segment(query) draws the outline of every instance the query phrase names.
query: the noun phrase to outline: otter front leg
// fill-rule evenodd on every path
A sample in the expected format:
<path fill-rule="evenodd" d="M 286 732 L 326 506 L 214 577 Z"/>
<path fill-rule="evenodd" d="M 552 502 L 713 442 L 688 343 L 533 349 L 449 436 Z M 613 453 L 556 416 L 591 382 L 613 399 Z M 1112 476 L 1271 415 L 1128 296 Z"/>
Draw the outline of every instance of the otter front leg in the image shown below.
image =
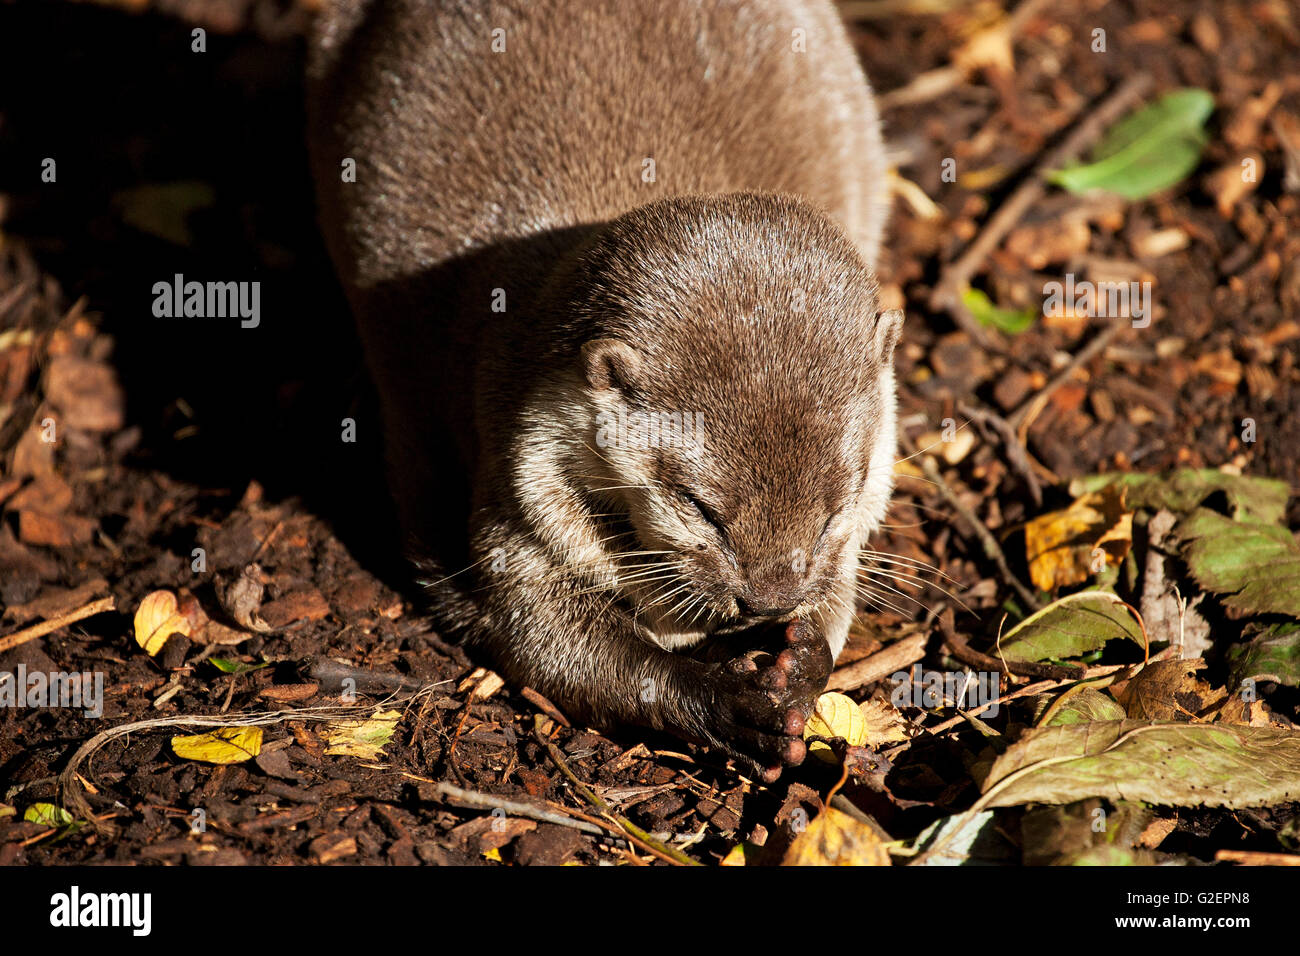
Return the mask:
<path fill-rule="evenodd" d="M 544 577 L 503 575 L 488 586 L 485 611 L 470 641 L 490 653 L 502 675 L 515 684 L 532 686 L 576 718 L 598 726 L 630 725 L 651 727 L 714 747 L 740 762 L 745 770 L 770 783 L 785 767 L 800 764 L 805 754 L 801 736 L 807 716 L 830 671 L 831 655 L 824 639 L 806 625 L 793 625 L 779 633 L 780 644 L 767 663 L 743 657 L 720 663 L 708 663 L 661 649 L 607 595 L 595 594 L 572 583 L 537 586 Z"/>
<path fill-rule="evenodd" d="M 824 689 L 834 659 L 826 638 L 807 622 L 794 622 L 770 625 L 729 636 L 724 645 L 747 649 L 723 662 L 708 665 L 703 684 L 710 689 L 708 707 L 699 723 L 704 741 L 728 753 L 767 782 L 774 781 L 784 767 L 800 765 L 807 753 L 801 734 L 817 698 Z"/>

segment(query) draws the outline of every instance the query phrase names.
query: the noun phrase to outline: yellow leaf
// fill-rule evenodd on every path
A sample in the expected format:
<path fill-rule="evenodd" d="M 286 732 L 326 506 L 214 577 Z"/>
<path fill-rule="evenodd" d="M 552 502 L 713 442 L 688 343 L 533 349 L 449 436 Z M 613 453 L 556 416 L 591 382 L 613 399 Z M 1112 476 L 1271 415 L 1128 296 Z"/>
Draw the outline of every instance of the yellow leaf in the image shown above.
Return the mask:
<path fill-rule="evenodd" d="M 889 866 L 890 860 L 887 848 L 873 829 L 835 808 L 828 808 L 809 823 L 805 830 L 797 835 L 786 852 L 782 866 Z"/>
<path fill-rule="evenodd" d="M 804 738 L 815 736 L 844 738 L 850 746 L 862 746 L 866 740 L 866 722 L 861 711 L 852 699 L 839 692 L 827 692 L 820 696 L 805 726 Z M 826 762 L 836 762 L 835 754 L 826 743 L 814 742 L 809 745 L 809 753 Z"/>
<path fill-rule="evenodd" d="M 229 727 L 198 735 L 172 737 L 171 744 L 174 753 L 182 758 L 217 764 L 239 763 L 257 756 L 261 749 L 263 734 L 261 727 Z"/>
<path fill-rule="evenodd" d="M 482 855 L 485 859 L 497 862 L 502 862 L 499 849 L 494 847 L 482 853 Z"/>
<path fill-rule="evenodd" d="M 1107 564 L 1118 564 L 1129 551 L 1132 533 L 1132 512 L 1125 509 L 1123 486 L 1113 485 L 1078 497 L 1067 509 L 1049 513 L 1034 519 L 1025 526 L 1026 549 L 1031 579 L 1040 590 L 1047 591 L 1083 582 L 1104 570 Z"/>
<path fill-rule="evenodd" d="M 136 641 L 150 656 L 157 655 L 173 632 L 188 636 L 190 632 L 189 620 L 178 611 L 177 597 L 169 591 L 161 590 L 151 593 L 143 599 L 134 617 L 134 628 Z"/>
<path fill-rule="evenodd" d="M 732 847 L 721 861 L 719 865 L 724 866 L 745 866 L 746 862 L 747 848 L 747 844 L 741 843 Z"/>
<path fill-rule="evenodd" d="M 368 719 L 342 719 L 329 723 L 320 733 L 327 743 L 326 754 L 352 756 L 364 759 L 380 759 L 384 756 L 381 749 L 393 736 L 401 712 L 395 710 L 377 712 Z"/>

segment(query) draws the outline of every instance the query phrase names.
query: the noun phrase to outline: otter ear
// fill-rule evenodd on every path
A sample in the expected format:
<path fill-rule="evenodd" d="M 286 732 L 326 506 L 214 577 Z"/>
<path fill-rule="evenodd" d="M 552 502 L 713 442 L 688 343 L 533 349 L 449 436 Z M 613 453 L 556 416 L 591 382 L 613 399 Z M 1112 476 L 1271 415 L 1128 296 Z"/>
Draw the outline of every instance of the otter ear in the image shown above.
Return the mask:
<path fill-rule="evenodd" d="M 599 338 L 584 343 L 580 349 L 581 362 L 586 380 L 590 387 L 597 390 L 613 389 L 625 392 L 632 390 L 640 380 L 641 370 L 641 358 L 639 353 L 624 341 L 614 338 Z"/>
<path fill-rule="evenodd" d="M 880 312 L 877 317 L 875 328 L 872 333 L 874 353 L 879 356 L 882 363 L 891 363 L 895 347 L 899 339 L 904 318 L 904 312 L 900 309 L 891 309 Z"/>

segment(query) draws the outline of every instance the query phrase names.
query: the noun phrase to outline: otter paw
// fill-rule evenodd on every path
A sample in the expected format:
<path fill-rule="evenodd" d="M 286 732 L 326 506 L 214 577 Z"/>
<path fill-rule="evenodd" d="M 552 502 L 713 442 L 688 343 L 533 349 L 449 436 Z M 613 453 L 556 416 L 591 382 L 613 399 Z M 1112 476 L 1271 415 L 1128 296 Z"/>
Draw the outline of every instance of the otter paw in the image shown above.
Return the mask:
<path fill-rule="evenodd" d="M 801 764 L 807 754 L 802 735 L 806 721 L 829 676 L 833 660 L 825 640 L 809 625 L 794 621 L 785 627 L 783 645 L 775 655 L 748 653 L 711 668 L 710 682 L 714 689 L 709 740 L 764 782 L 775 782 L 783 769 Z"/>

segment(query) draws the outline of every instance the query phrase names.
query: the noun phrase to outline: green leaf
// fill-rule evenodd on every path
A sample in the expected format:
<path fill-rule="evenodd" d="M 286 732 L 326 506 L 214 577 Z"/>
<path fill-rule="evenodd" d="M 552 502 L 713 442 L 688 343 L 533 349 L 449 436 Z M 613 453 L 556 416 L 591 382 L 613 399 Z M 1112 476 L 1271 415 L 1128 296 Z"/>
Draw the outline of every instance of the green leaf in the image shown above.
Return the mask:
<path fill-rule="evenodd" d="M 999 646 L 1001 656 L 1009 661 L 1028 662 L 1069 659 L 1100 649 L 1110 640 L 1119 639 L 1131 640 L 1140 647 L 1146 647 L 1140 625 L 1126 606 L 1116 595 L 1102 591 L 1086 591 L 1066 596 L 1034 613 L 1009 631 L 1002 639 Z"/>
<path fill-rule="evenodd" d="M 1257 630 L 1258 636 L 1244 644 L 1233 647 L 1228 652 L 1230 687 L 1237 686 L 1247 680 L 1271 680 L 1294 687 L 1300 687 L 1300 622 L 1285 622 Z"/>
<path fill-rule="evenodd" d="M 379 760 L 385 757 L 381 749 L 391 741 L 401 714 L 398 710 L 377 710 L 369 718 L 361 719 L 348 718 L 331 721 L 322 729 L 321 734 L 327 744 L 326 754 L 352 756 L 364 759 Z"/>
<path fill-rule="evenodd" d="M 212 657 L 208 660 L 215 668 L 224 673 L 237 675 L 259 670 L 270 666 L 271 662 L 267 661 L 257 664 L 249 664 L 232 659 Z"/>
<path fill-rule="evenodd" d="M 962 292 L 961 298 L 964 304 L 981 324 L 994 327 L 1011 334 L 1016 334 L 1024 331 L 1032 325 L 1037 315 L 1037 310 L 1030 308 L 1019 310 L 1011 310 L 998 307 L 992 301 L 982 290 L 969 287 Z"/>
<path fill-rule="evenodd" d="M 1182 555 L 1192 576 L 1203 589 L 1215 593 L 1227 608 L 1251 614 L 1279 614 L 1300 619 L 1300 547 L 1286 528 L 1271 524 L 1235 521 L 1208 509 L 1200 508 L 1179 523 L 1172 532 L 1183 544 Z"/>
<path fill-rule="evenodd" d="M 1191 88 L 1168 93 L 1152 104 L 1129 115 L 1111 127 L 1093 152 L 1091 163 L 1074 165 L 1048 174 L 1048 180 L 1073 193 L 1104 190 L 1132 200 L 1142 199 L 1177 184 L 1196 168 L 1207 137 L 1204 126 L 1214 108 L 1214 97 L 1207 90 Z"/>
<path fill-rule="evenodd" d="M 982 809 L 1031 803 L 1066 804 L 1093 796 L 1112 800 L 1137 800 L 1159 805 L 1239 808 L 1280 804 L 1300 800 L 1300 733 L 1268 727 L 1151 722 L 1123 720 L 1030 729 L 995 761 L 982 785 L 984 796 L 977 805 Z"/>
<path fill-rule="evenodd" d="M 1094 721 L 1122 720 L 1126 715 L 1124 708 L 1110 696 L 1096 689 L 1085 687 L 1071 695 L 1060 708 L 1050 715 L 1044 726 L 1054 726 L 1078 724 Z"/>
<path fill-rule="evenodd" d="M 1078 478 L 1071 482 L 1069 490 L 1072 496 L 1077 497 L 1113 484 L 1123 485 L 1127 489 L 1125 502 L 1132 509 L 1143 508 L 1154 511 L 1163 507 L 1177 513 L 1189 512 L 1217 492 L 1222 492 L 1226 497 L 1235 519 L 1273 523 L 1282 522 L 1290 490 L 1286 483 L 1279 480 L 1227 474 L 1213 469 L 1181 469 L 1163 474 L 1108 473 Z"/>
<path fill-rule="evenodd" d="M 66 810 L 56 805 L 49 803 L 39 802 L 31 805 L 26 810 L 23 817 L 24 821 L 36 823 L 48 827 L 60 828 L 69 826 L 75 822 L 75 818 Z"/>

